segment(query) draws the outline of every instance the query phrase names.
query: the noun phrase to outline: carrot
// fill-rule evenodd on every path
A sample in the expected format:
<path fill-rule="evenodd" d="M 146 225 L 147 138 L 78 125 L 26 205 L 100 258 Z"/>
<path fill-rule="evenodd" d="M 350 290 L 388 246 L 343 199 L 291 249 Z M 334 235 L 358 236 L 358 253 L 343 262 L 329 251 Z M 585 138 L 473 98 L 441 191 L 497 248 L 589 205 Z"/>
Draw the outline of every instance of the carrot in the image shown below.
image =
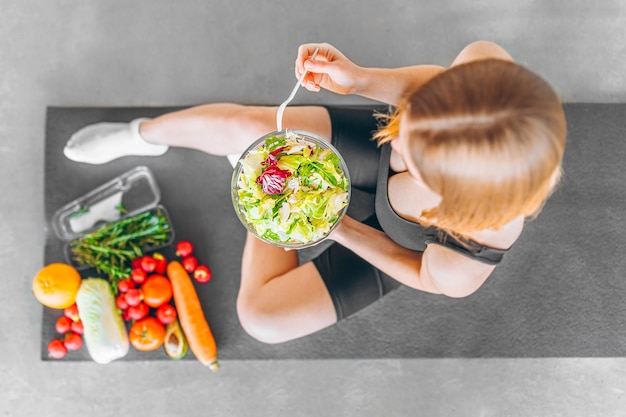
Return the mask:
<path fill-rule="evenodd" d="M 220 368 L 217 359 L 217 350 L 216 343 L 208 323 L 205 317 L 197 294 L 192 281 L 189 275 L 180 262 L 176 261 L 171 261 L 167 267 L 167 274 L 171 282 L 174 300 L 178 314 L 179 322 L 186 337 L 190 348 L 196 357 L 203 365 L 208 366 L 212 371 L 216 371 Z"/>

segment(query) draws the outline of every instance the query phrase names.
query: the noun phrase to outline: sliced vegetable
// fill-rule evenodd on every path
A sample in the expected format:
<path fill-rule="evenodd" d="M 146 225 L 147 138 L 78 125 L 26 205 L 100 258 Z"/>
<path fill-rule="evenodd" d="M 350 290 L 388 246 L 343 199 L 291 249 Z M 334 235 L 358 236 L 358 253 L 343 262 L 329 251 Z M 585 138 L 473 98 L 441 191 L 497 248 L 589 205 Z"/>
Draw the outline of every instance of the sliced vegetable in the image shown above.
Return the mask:
<path fill-rule="evenodd" d="M 178 261 L 171 261 L 168 265 L 167 270 L 167 274 L 172 285 L 174 300 L 178 314 L 179 321 L 182 329 L 192 351 L 196 357 L 203 365 L 208 366 L 213 371 L 219 370 L 219 364 L 217 358 L 217 348 L 214 337 L 207 321 L 204 315 L 200 301 L 196 292 L 189 274 Z"/>
<path fill-rule="evenodd" d="M 285 137 L 270 137 L 260 146 L 248 152 L 241 161 L 242 169 L 237 178 L 237 202 L 238 208 L 247 225 L 260 237 L 266 240 L 279 243 L 304 244 L 317 241 L 326 236 L 337 222 L 348 203 L 350 187 L 347 174 L 342 171 L 340 157 L 329 148 L 325 148 L 292 132 L 288 132 Z"/>
<path fill-rule="evenodd" d="M 83 323 L 84 331 L 84 341 L 93 360 L 98 363 L 105 364 L 122 357 L 128 353 L 130 344 L 127 331 L 119 311 L 116 305 L 111 285 L 106 280 L 97 278 L 85 278 L 82 282 L 76 298 L 80 319 Z"/>
<path fill-rule="evenodd" d="M 166 326 L 166 332 L 164 344 L 164 349 L 169 357 L 176 360 L 181 359 L 186 356 L 188 349 L 188 342 L 177 319 Z"/>

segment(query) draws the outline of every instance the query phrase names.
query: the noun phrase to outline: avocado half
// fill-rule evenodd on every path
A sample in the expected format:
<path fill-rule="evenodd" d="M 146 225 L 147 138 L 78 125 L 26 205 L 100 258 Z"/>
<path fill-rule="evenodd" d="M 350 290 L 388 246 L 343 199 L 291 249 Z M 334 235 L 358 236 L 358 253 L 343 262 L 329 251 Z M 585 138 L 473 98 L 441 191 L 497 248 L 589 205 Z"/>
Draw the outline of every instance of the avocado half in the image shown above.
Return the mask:
<path fill-rule="evenodd" d="M 170 323 L 166 326 L 166 333 L 164 343 L 164 349 L 169 357 L 176 360 L 184 358 L 188 350 L 188 342 L 177 319 L 174 322 Z"/>

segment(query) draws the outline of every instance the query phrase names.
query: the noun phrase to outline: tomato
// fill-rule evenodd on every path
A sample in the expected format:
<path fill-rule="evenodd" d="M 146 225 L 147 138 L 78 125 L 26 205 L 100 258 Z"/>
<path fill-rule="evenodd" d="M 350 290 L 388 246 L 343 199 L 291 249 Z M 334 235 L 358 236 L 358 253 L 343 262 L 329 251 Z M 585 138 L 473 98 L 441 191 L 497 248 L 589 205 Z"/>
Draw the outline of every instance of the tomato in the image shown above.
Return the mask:
<path fill-rule="evenodd" d="M 121 293 L 125 293 L 129 290 L 133 288 L 135 288 L 135 284 L 133 280 L 126 278 L 127 279 L 123 279 L 119 280 L 118 285 L 118 291 Z"/>
<path fill-rule="evenodd" d="M 177 243 L 176 248 L 176 255 L 183 258 L 188 256 L 192 254 L 194 248 L 193 247 L 192 243 L 188 241 L 181 241 Z"/>
<path fill-rule="evenodd" d="M 141 258 L 141 267 L 146 273 L 150 273 L 154 272 L 157 262 L 152 256 L 146 255 Z"/>
<path fill-rule="evenodd" d="M 156 308 L 170 301 L 172 297 L 172 288 L 169 279 L 164 276 L 155 274 L 148 277 L 141 287 L 144 301 L 150 307 Z"/>
<path fill-rule="evenodd" d="M 81 320 L 70 323 L 72 324 L 71 325 L 71 329 L 72 331 L 81 335 L 84 333 L 84 329 L 83 324 Z"/>
<path fill-rule="evenodd" d="M 209 267 L 205 265 L 198 265 L 194 271 L 193 275 L 196 281 L 200 283 L 204 283 L 208 282 L 211 278 L 212 277 L 212 273 Z"/>
<path fill-rule="evenodd" d="M 141 263 L 142 257 L 137 257 L 139 258 L 134 258 L 131 262 L 131 268 L 133 269 L 137 268 L 141 268 Z"/>
<path fill-rule="evenodd" d="M 67 353 L 67 349 L 64 344 L 62 340 L 58 339 L 54 339 L 49 342 L 48 346 L 48 350 L 49 356 L 55 359 L 60 359 L 64 357 Z"/>
<path fill-rule="evenodd" d="M 183 258 L 181 262 L 185 270 L 190 273 L 194 271 L 198 264 L 198 261 L 196 257 L 192 255 Z"/>
<path fill-rule="evenodd" d="M 65 316 L 61 316 L 56 322 L 55 327 L 57 332 L 61 334 L 64 334 L 70 331 L 73 321 L 69 318 Z"/>
<path fill-rule="evenodd" d="M 131 273 L 131 280 L 137 284 L 140 284 L 144 282 L 147 276 L 147 274 L 143 269 L 139 267 L 140 268 L 134 268 Z"/>
<path fill-rule="evenodd" d="M 69 332 L 65 337 L 63 341 L 65 347 L 69 350 L 76 350 L 80 349 L 81 346 L 82 348 L 83 341 L 81 335 L 75 332 Z"/>
<path fill-rule="evenodd" d="M 166 325 L 175 321 L 177 317 L 177 313 L 175 308 L 170 304 L 163 304 L 158 308 L 156 312 L 156 316 L 162 324 Z"/>
<path fill-rule="evenodd" d="M 130 306 L 137 306 L 141 301 L 141 292 L 136 288 L 130 288 L 124 295 L 125 300 L 129 307 Z"/>
<path fill-rule="evenodd" d="M 153 253 L 153 255 L 152 255 L 156 262 L 156 264 L 154 272 L 158 274 L 163 275 L 166 273 L 167 264 L 167 260 L 162 254 L 158 253 Z"/>
<path fill-rule="evenodd" d="M 79 316 L 78 309 L 75 303 L 72 305 L 64 309 L 64 316 L 69 318 L 73 321 L 77 321 L 79 320 Z"/>
<path fill-rule="evenodd" d="M 127 311 L 128 311 L 128 316 L 129 320 L 138 320 L 142 319 L 148 315 L 149 313 L 149 308 L 144 302 L 140 302 L 138 305 L 134 306 L 130 306 Z"/>
<path fill-rule="evenodd" d="M 116 304 L 119 309 L 123 310 L 127 310 L 129 307 L 129 306 L 126 300 L 125 294 L 119 294 L 116 298 Z"/>
<path fill-rule="evenodd" d="M 165 326 L 154 317 L 146 317 L 136 321 L 132 324 L 129 333 L 130 342 L 134 348 L 140 351 L 151 351 L 159 348 L 163 344 L 165 337 Z"/>

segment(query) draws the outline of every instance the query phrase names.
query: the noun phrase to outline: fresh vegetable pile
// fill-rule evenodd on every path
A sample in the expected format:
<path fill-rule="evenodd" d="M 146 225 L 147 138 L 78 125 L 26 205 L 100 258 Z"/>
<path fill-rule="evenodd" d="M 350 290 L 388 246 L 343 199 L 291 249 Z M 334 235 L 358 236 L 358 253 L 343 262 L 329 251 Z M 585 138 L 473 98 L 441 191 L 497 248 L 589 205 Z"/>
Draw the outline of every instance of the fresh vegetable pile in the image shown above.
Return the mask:
<path fill-rule="evenodd" d="M 241 161 L 242 169 L 236 180 L 236 203 L 245 222 L 254 230 L 257 235 L 270 242 L 293 244 L 306 244 L 320 240 L 328 234 L 339 219 L 349 200 L 349 183 L 347 174 L 340 169 L 340 157 L 331 150 L 299 136 L 290 130 L 284 137 L 271 136 L 258 147 L 247 153 Z"/>
<path fill-rule="evenodd" d="M 190 275 L 199 283 L 207 283 L 211 278 L 211 271 L 208 266 L 200 264 L 194 254 L 194 246 L 188 241 L 179 241 L 176 246 L 177 259 L 170 262 L 159 252 L 129 258 L 129 266 L 127 274 L 116 275 L 117 280 L 88 277 L 80 280 L 80 274 L 72 266 L 64 264 L 51 264 L 43 268 L 33 280 L 33 290 L 38 300 L 48 307 L 59 309 L 63 308 L 63 316 L 58 319 L 55 325 L 58 336 L 49 342 L 48 351 L 51 358 L 60 359 L 66 356 L 68 351 L 80 349 L 84 340 L 91 357 L 97 363 L 105 364 L 122 357 L 128 353 L 130 346 L 139 351 L 154 351 L 162 346 L 170 359 L 182 359 L 190 347 L 199 361 L 213 370 L 218 369 L 216 344 L 203 312 Z"/>
<path fill-rule="evenodd" d="M 117 281 L 129 275 L 131 271 L 131 260 L 142 256 L 147 248 L 155 248 L 166 244 L 172 237 L 171 227 L 167 217 L 162 210 L 156 208 L 106 225 L 71 242 L 70 249 L 73 260 L 79 264 L 92 266 L 100 273 L 107 275 L 115 286 Z"/>

